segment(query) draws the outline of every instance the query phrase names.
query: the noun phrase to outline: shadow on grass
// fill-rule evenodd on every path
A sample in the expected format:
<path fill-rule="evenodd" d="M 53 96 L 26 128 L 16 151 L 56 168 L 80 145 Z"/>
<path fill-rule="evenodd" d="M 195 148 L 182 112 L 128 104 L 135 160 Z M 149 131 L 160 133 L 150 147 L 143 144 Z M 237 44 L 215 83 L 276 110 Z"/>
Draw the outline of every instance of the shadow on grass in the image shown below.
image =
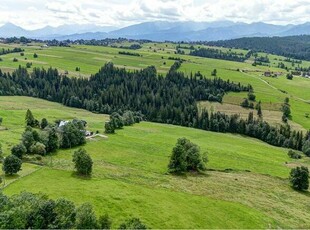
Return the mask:
<path fill-rule="evenodd" d="M 8 175 L 10 174 L 5 174 L 4 177 L 6 180 L 12 180 L 17 179 L 21 176 L 17 174 Z"/>
<path fill-rule="evenodd" d="M 191 171 L 183 173 L 168 173 L 170 172 L 165 173 L 165 175 L 169 175 L 175 177 L 175 178 L 186 179 L 190 177 L 210 177 L 211 175 L 207 173 L 208 170 L 204 171 L 199 171 L 201 172 L 195 171 Z"/>
<path fill-rule="evenodd" d="M 83 180 L 91 180 L 91 175 L 88 176 L 79 174 L 76 172 L 72 172 L 71 175 L 72 177 Z"/>
<path fill-rule="evenodd" d="M 297 190 L 293 188 L 293 190 L 305 196 L 310 197 L 310 192 L 309 191 L 301 190 L 303 191 Z"/>

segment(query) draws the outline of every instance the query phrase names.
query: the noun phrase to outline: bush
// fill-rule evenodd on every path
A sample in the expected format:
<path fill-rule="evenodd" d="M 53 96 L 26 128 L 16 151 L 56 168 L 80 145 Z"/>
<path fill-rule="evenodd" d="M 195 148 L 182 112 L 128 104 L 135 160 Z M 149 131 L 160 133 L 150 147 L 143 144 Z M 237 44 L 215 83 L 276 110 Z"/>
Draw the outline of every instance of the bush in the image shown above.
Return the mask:
<path fill-rule="evenodd" d="M 110 229 L 112 224 L 112 222 L 109 216 L 106 214 L 107 215 L 100 216 L 98 222 L 100 228 L 103 229 Z"/>
<path fill-rule="evenodd" d="M 293 75 L 290 73 L 288 73 L 287 76 L 286 76 L 288 80 L 292 80 L 293 79 Z"/>
<path fill-rule="evenodd" d="M 27 149 L 26 148 L 21 142 L 20 144 L 13 146 L 11 150 L 12 155 L 14 155 L 20 159 L 22 159 L 23 155 L 27 153 Z"/>
<path fill-rule="evenodd" d="M 296 151 L 290 150 L 288 152 L 288 156 L 293 159 L 301 159 L 302 157 L 300 154 L 295 152 Z"/>
<path fill-rule="evenodd" d="M 3 166 L 2 168 L 5 173 L 5 174 L 10 175 L 15 174 L 19 171 L 21 170 L 22 161 L 17 157 L 16 156 L 11 154 L 5 158 L 3 162 Z"/>
<path fill-rule="evenodd" d="M 46 155 L 46 146 L 43 144 L 39 142 L 36 142 L 35 144 L 30 147 L 30 153 L 33 154 L 37 154 L 42 156 Z"/>
<path fill-rule="evenodd" d="M 247 108 L 249 107 L 249 103 L 248 99 L 244 99 L 241 104 L 242 107 Z"/>
<path fill-rule="evenodd" d="M 73 229 L 76 219 L 76 209 L 74 203 L 63 198 L 61 198 L 57 200 L 56 199 L 54 212 L 56 213 L 55 224 L 55 229 Z"/>
<path fill-rule="evenodd" d="M 61 128 L 62 133 L 61 138 L 61 147 L 64 148 L 70 148 L 81 145 L 85 144 L 86 141 L 85 136 L 85 131 L 83 126 L 81 122 L 75 121 L 77 122 L 70 122 L 63 126 Z"/>
<path fill-rule="evenodd" d="M 256 97 L 254 93 L 253 95 L 253 92 L 249 92 L 248 95 L 248 99 L 251 101 L 255 101 Z"/>
<path fill-rule="evenodd" d="M 97 219 L 95 214 L 91 205 L 87 203 L 84 204 L 83 204 L 77 209 L 76 224 L 76 228 L 79 229 L 97 229 L 98 227 Z"/>
<path fill-rule="evenodd" d="M 309 157 L 310 157 L 310 140 L 308 140 L 304 142 L 302 149 L 303 153 Z"/>
<path fill-rule="evenodd" d="M 147 226 L 143 224 L 140 220 L 141 219 L 136 218 L 132 218 L 127 220 L 119 226 L 119 229 L 147 229 Z"/>
<path fill-rule="evenodd" d="M 174 173 L 183 173 L 187 171 L 205 171 L 206 167 L 205 163 L 207 162 L 207 158 L 205 157 L 203 158 L 200 153 L 200 147 L 195 144 L 189 141 L 188 139 L 184 138 L 179 138 L 176 145 L 173 149 L 172 153 L 168 167 L 169 172 Z"/>
<path fill-rule="evenodd" d="M 33 63 L 27 62 L 26 64 L 26 68 L 31 68 L 32 64 Z"/>
<path fill-rule="evenodd" d="M 34 58 L 38 58 L 38 56 L 35 52 L 33 56 Z"/>
<path fill-rule="evenodd" d="M 91 158 L 84 149 L 80 148 L 80 149 L 74 152 L 73 157 L 73 161 L 78 174 L 89 176 L 92 172 L 92 168 L 93 162 Z"/>
<path fill-rule="evenodd" d="M 309 171 L 307 167 L 301 166 L 302 167 L 297 167 L 291 170 L 290 175 L 290 181 L 293 188 L 300 191 L 303 190 L 307 190 L 309 186 Z"/>
<path fill-rule="evenodd" d="M 40 127 L 42 128 L 40 129 L 43 129 L 48 126 L 48 122 L 46 118 L 43 118 L 41 121 Z"/>
<path fill-rule="evenodd" d="M 114 134 L 115 132 L 115 127 L 113 122 L 111 121 L 107 121 L 109 122 L 105 122 L 105 133 L 108 134 Z"/>

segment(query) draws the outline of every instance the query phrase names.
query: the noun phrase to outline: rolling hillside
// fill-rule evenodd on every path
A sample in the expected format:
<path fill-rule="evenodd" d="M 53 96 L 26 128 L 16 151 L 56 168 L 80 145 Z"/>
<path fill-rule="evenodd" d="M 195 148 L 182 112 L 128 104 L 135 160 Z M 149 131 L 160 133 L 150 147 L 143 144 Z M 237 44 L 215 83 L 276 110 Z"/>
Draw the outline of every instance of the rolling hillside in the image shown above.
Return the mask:
<path fill-rule="evenodd" d="M 46 193 L 52 198 L 64 197 L 78 204 L 89 202 L 93 205 L 98 216 L 107 213 L 112 216 L 114 229 L 118 227 L 121 222 L 130 217 L 138 217 L 151 228 L 310 228 L 309 199 L 310 191 L 298 192 L 290 187 L 288 178 L 291 169 L 301 165 L 310 167 L 310 158 L 303 155 L 303 159 L 295 160 L 288 157 L 288 149 L 275 147 L 253 138 L 227 133 L 218 133 L 183 127 L 149 122 L 143 122 L 120 130 L 106 138 L 98 137 L 88 139 L 84 147 L 94 161 L 92 178 L 80 178 L 73 171 L 72 154 L 76 149 L 59 150 L 54 154 L 43 157 L 42 165 L 23 163 L 22 170 L 15 176 L 6 176 L 3 185 L 4 194 L 11 195 L 24 191 Z M 156 67 L 158 73 L 164 76 L 177 59 L 183 59 L 179 70 L 189 77 L 197 72 L 208 78 L 215 78 L 210 74 L 216 69 L 217 77 L 253 87 L 257 102 L 261 101 L 264 120 L 278 126 L 283 125 L 281 107 L 286 97 L 290 98 L 291 118 L 288 122 L 293 130 L 305 132 L 310 129 L 310 119 L 307 115 L 310 110 L 310 79 L 295 75 L 293 80 L 288 80 L 285 75 L 294 69 L 295 65 L 284 57 L 261 52 L 256 54 L 261 57 L 268 56 L 270 62 L 265 65 L 255 65 L 253 56 L 242 62 L 231 61 L 193 56 L 189 55 L 190 44 L 158 43 L 153 42 L 141 43 L 141 49 L 131 50 L 124 48 L 137 43 L 125 41 L 107 46 L 73 45 L 69 47 L 47 47 L 42 43 L 32 43 L 27 45 L 13 44 L 0 44 L 0 48 L 9 49 L 20 47 L 25 51 L 1 55 L 0 68 L 2 72 L 12 73 L 14 69 L 32 63 L 28 71 L 32 73 L 32 68 L 57 68 L 59 72 L 70 77 L 88 78 L 107 62 L 113 62 L 115 66 L 131 71 L 143 69 L 152 65 Z M 0 96 L 0 116 L 3 120 L 0 130 L 0 139 L 5 157 L 9 154 L 12 146 L 18 143 L 25 128 L 25 115 L 28 108 L 32 111 L 36 119 L 48 118 L 47 121 L 81 119 L 88 121 L 87 130 L 103 134 L 105 121 L 110 120 L 108 115 L 94 113 L 35 98 L 15 96 Z M 189 173 L 185 176 L 174 176 L 167 173 L 167 167 L 171 153 L 177 139 L 184 136 L 200 146 L 202 152 L 206 152 L 208 156 L 207 170 L 205 174 Z M 239 114 L 244 118 L 252 110 L 256 117 L 256 110 L 243 108 L 239 105 L 247 96 L 247 92 L 230 92 L 224 95 L 222 103 L 203 101 L 198 101 L 199 109 L 205 108 L 214 112 L 219 111 L 228 114 Z M 248 50 L 214 47 L 198 44 L 192 48 L 211 48 L 224 52 L 246 56 Z M 282 73 L 277 77 L 265 77 L 264 72 Z M 310 67 L 310 62 L 302 61 L 299 65 L 305 68 Z M 127 55 L 120 53 L 125 51 L 139 54 L 139 56 Z M 281 61 L 287 66 L 288 71 L 278 67 Z M 34 57 L 35 52 L 39 57 Z"/>
<path fill-rule="evenodd" d="M 221 134 L 174 126 L 144 122 L 123 129 L 105 139 L 100 139 L 89 140 L 84 147 L 90 154 L 94 161 L 94 173 L 91 179 L 87 180 L 74 176 L 71 157 L 74 150 L 60 150 L 54 156 L 44 158 L 46 166 L 35 166 L 25 163 L 19 177 L 7 178 L 6 186 L 4 190 L 5 194 L 14 194 L 24 190 L 47 193 L 51 198 L 64 197 L 74 201 L 79 204 L 86 201 L 93 203 L 98 214 L 109 212 L 115 221 L 115 226 L 128 216 L 134 215 L 139 217 L 153 228 L 165 227 L 184 228 L 265 228 L 273 227 L 292 228 L 306 228 L 310 220 L 307 203 L 308 197 L 307 193 L 298 193 L 289 187 L 287 178 L 291 167 L 302 164 L 308 166 L 310 162 L 306 157 L 298 161 L 288 158 L 286 149 L 273 147 L 254 139 L 228 134 Z M 1 142 L 4 147 L 4 152 L 8 154 L 10 147 L 17 142 L 23 130 L 24 114 L 28 108 L 32 110 L 35 117 L 40 118 L 45 117 L 49 120 L 79 118 L 87 120 L 89 130 L 102 132 L 105 115 L 98 115 L 77 109 L 67 108 L 58 104 L 37 99 L 22 97 L 0 97 L 0 116 L 4 118 L 3 126 L 9 129 L 1 132 Z M 207 152 L 209 157 L 208 170 L 205 175 L 190 174 L 185 177 L 167 175 L 167 164 L 172 148 L 179 137 L 187 137 L 200 146 L 202 151 Z"/>

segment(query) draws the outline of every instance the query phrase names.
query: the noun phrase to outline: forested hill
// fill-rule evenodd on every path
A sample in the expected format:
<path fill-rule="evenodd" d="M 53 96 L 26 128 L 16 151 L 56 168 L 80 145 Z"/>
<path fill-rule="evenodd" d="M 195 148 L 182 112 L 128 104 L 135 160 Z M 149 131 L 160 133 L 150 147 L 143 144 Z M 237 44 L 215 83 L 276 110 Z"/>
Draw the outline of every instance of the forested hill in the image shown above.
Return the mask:
<path fill-rule="evenodd" d="M 229 40 L 225 40 L 213 42 L 207 42 L 208 45 L 216 46 L 220 46 L 230 48 L 250 49 L 254 51 L 266 52 L 269 53 L 288 57 L 298 59 L 306 60 L 310 60 L 310 35 L 302 35 L 300 36 L 276 37 L 262 37 L 242 38 Z"/>

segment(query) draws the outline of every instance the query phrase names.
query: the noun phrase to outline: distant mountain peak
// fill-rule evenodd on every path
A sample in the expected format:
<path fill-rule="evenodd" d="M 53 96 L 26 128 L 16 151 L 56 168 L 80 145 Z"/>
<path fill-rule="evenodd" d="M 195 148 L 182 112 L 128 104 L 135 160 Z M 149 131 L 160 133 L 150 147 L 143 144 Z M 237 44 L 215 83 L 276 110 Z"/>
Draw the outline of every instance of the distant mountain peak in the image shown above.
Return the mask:
<path fill-rule="evenodd" d="M 208 41 L 221 40 L 254 36 L 282 36 L 293 35 L 310 34 L 310 23 L 308 22 L 298 25 L 277 25 L 261 22 L 246 23 L 242 22 L 235 22 L 226 20 L 205 22 L 187 21 L 169 21 L 160 20 L 145 22 L 128 26 L 121 29 L 109 26 L 101 26 L 90 24 L 66 24 L 55 27 L 49 25 L 40 29 L 32 30 L 26 30 L 19 26 L 9 22 L 0 27 L 0 37 L 18 37 L 23 36 L 31 38 L 46 39 L 57 39 L 62 40 L 66 38 L 71 40 L 82 39 L 97 39 L 125 37 L 131 39 L 147 39 L 157 41 L 163 41 L 167 40 L 174 41 L 194 41 L 201 40 Z"/>

